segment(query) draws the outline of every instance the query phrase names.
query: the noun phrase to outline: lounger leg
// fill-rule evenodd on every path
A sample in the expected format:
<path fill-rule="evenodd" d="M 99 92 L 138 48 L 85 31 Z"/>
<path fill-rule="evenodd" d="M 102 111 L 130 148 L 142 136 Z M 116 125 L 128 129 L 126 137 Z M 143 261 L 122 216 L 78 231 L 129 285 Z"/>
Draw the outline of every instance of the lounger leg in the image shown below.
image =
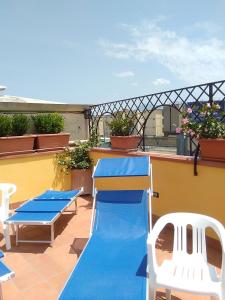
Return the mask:
<path fill-rule="evenodd" d="M 6 248 L 7 250 L 11 249 L 11 245 L 9 231 L 9 225 L 3 224 L 3 232 L 6 244 Z"/>
<path fill-rule="evenodd" d="M 75 205 L 75 214 L 77 214 L 77 200 L 74 201 Z"/>
<path fill-rule="evenodd" d="M 16 246 L 18 246 L 18 242 L 19 232 L 19 226 L 17 223 L 16 228 Z"/>
<path fill-rule="evenodd" d="M 54 238 L 54 224 L 51 224 L 51 241 L 50 245 L 53 246 Z"/>

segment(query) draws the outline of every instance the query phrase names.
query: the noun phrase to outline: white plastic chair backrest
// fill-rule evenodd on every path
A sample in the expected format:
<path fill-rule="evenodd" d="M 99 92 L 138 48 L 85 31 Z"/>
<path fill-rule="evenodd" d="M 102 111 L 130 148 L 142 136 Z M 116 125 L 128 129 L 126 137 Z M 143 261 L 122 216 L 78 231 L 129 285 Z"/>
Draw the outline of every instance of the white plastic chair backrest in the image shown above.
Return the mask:
<path fill-rule="evenodd" d="M 187 253 L 187 238 L 188 228 L 191 227 L 192 231 L 192 254 L 204 256 L 203 257 L 207 262 L 206 238 L 205 234 L 206 228 L 212 228 L 216 233 L 220 239 L 221 244 L 224 251 L 224 238 L 225 238 L 224 234 L 225 230 L 222 224 L 218 221 L 213 218 L 203 215 L 191 213 L 172 213 L 164 216 L 160 218 L 156 224 L 162 229 L 168 224 L 172 224 L 174 227 L 173 255 L 172 257 L 179 256 L 183 253 Z"/>
<path fill-rule="evenodd" d="M 1 196 L 1 204 L 0 211 L 1 209 L 1 214 L 0 216 L 2 221 L 3 221 L 8 218 L 9 214 L 9 208 L 10 196 L 16 192 L 16 188 L 17 189 L 15 184 L 7 183 L 0 183 L 0 188 Z"/>

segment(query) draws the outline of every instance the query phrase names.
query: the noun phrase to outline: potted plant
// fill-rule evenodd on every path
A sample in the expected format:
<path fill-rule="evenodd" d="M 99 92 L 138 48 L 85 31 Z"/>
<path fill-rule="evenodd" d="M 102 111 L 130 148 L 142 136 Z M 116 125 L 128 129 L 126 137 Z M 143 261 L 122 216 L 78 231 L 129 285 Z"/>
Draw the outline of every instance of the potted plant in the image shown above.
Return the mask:
<path fill-rule="evenodd" d="M 92 194 L 92 171 L 91 169 L 92 165 L 92 161 L 89 155 L 90 146 L 89 142 L 84 142 L 77 147 L 73 149 L 66 148 L 63 152 L 57 155 L 57 159 L 58 163 L 62 168 L 62 169 L 66 174 L 70 169 L 71 173 L 71 189 L 77 189 L 83 187 L 84 191 L 84 194 Z"/>
<path fill-rule="evenodd" d="M 30 123 L 30 119 L 26 115 L 22 114 L 16 114 L 12 115 L 1 114 L 0 117 L 0 153 L 5 154 L 3 155 L 10 154 L 17 154 L 33 152 L 34 142 L 36 135 L 25 135 L 29 127 Z"/>
<path fill-rule="evenodd" d="M 129 114 L 122 112 L 118 112 L 115 117 L 108 125 L 111 131 L 110 139 L 112 148 L 125 150 L 126 149 L 132 150 L 137 149 L 138 146 L 140 142 L 141 138 L 139 135 L 132 135 L 131 133 L 134 127 L 135 117 L 135 115 L 130 116 Z"/>
<path fill-rule="evenodd" d="M 92 176 L 92 168 L 93 162 L 89 155 L 91 147 L 95 147 L 99 144 L 97 132 L 94 128 L 91 133 L 89 140 L 79 144 L 78 146 L 73 149 L 66 148 L 62 153 L 57 154 L 57 160 L 58 164 L 62 167 L 62 171 L 68 174 L 69 170 L 71 173 L 71 189 L 78 189 L 82 187 L 84 188 L 83 194 L 92 194 L 92 187 L 93 183 Z"/>
<path fill-rule="evenodd" d="M 225 116 L 225 112 L 221 110 L 220 105 L 214 102 L 205 104 L 200 108 L 195 110 L 191 108 L 189 108 L 182 114 L 181 127 L 176 129 L 177 133 L 183 132 L 197 139 L 200 145 L 201 157 L 202 159 L 206 160 L 221 161 L 225 161 L 225 122 L 222 118 Z"/>
<path fill-rule="evenodd" d="M 62 115 L 58 113 L 54 112 L 56 113 L 40 113 L 36 115 L 32 116 L 33 121 L 36 133 L 38 134 L 36 140 L 36 147 L 37 151 L 53 150 L 57 150 L 62 149 L 67 146 L 68 146 L 70 134 L 68 133 L 62 133 L 62 132 L 64 128 L 64 119 Z"/>

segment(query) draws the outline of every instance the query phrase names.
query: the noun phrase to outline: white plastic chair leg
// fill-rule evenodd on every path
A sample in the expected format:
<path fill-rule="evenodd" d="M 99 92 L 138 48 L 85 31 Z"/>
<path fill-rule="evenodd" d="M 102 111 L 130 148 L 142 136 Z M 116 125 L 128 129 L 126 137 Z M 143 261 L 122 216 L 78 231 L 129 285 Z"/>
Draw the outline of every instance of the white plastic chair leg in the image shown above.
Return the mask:
<path fill-rule="evenodd" d="M 166 290 L 166 300 L 171 300 L 171 290 L 167 289 Z"/>
<path fill-rule="evenodd" d="M 14 236 L 16 233 L 14 224 L 11 224 L 11 228 Z"/>
<path fill-rule="evenodd" d="M 225 291 L 224 288 L 221 292 L 221 297 L 220 295 L 219 300 L 225 300 Z"/>
<path fill-rule="evenodd" d="M 4 224 L 3 227 L 3 232 L 5 240 L 6 245 L 6 249 L 9 250 L 11 249 L 11 244 L 9 232 L 9 226 Z"/>
<path fill-rule="evenodd" d="M 155 300 L 156 292 L 155 288 L 154 288 L 151 286 L 149 286 L 149 300 Z"/>
<path fill-rule="evenodd" d="M 16 233 L 14 224 L 11 224 L 12 232 L 14 236 Z M 10 211 L 9 216 L 13 215 L 12 211 L 11 213 Z"/>

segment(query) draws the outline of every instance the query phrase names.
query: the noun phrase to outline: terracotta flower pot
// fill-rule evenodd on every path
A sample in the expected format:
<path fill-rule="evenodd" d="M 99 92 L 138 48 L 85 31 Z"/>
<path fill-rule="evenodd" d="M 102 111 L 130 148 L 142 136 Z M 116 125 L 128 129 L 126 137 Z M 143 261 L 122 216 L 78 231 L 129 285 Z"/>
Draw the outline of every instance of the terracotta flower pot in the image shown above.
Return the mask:
<path fill-rule="evenodd" d="M 36 137 L 36 135 L 26 135 L 22 136 L 14 136 L 4 137 L 0 137 L 0 154 L 1 156 L 5 155 L 16 154 L 21 154 L 25 153 L 34 152 L 33 147 L 34 149 L 34 141 Z"/>
<path fill-rule="evenodd" d="M 60 133 L 56 134 L 38 134 L 35 142 L 35 146 L 38 152 L 44 151 L 47 150 L 58 150 L 63 149 L 63 148 L 68 146 L 70 134 L 68 133 Z"/>
<path fill-rule="evenodd" d="M 93 184 L 92 175 L 92 170 L 90 169 L 74 169 L 72 170 L 71 171 L 71 188 L 74 189 L 80 189 L 82 186 L 84 190 L 83 194 L 92 194 L 92 188 Z"/>
<path fill-rule="evenodd" d="M 203 160 L 220 161 L 225 162 L 225 139 L 200 139 L 199 141 L 201 153 L 201 157 Z"/>
<path fill-rule="evenodd" d="M 141 137 L 137 135 L 132 135 L 130 136 L 110 136 L 111 143 L 111 147 L 115 149 L 121 149 L 126 150 L 130 149 L 132 150 L 136 150 L 141 140 Z"/>

